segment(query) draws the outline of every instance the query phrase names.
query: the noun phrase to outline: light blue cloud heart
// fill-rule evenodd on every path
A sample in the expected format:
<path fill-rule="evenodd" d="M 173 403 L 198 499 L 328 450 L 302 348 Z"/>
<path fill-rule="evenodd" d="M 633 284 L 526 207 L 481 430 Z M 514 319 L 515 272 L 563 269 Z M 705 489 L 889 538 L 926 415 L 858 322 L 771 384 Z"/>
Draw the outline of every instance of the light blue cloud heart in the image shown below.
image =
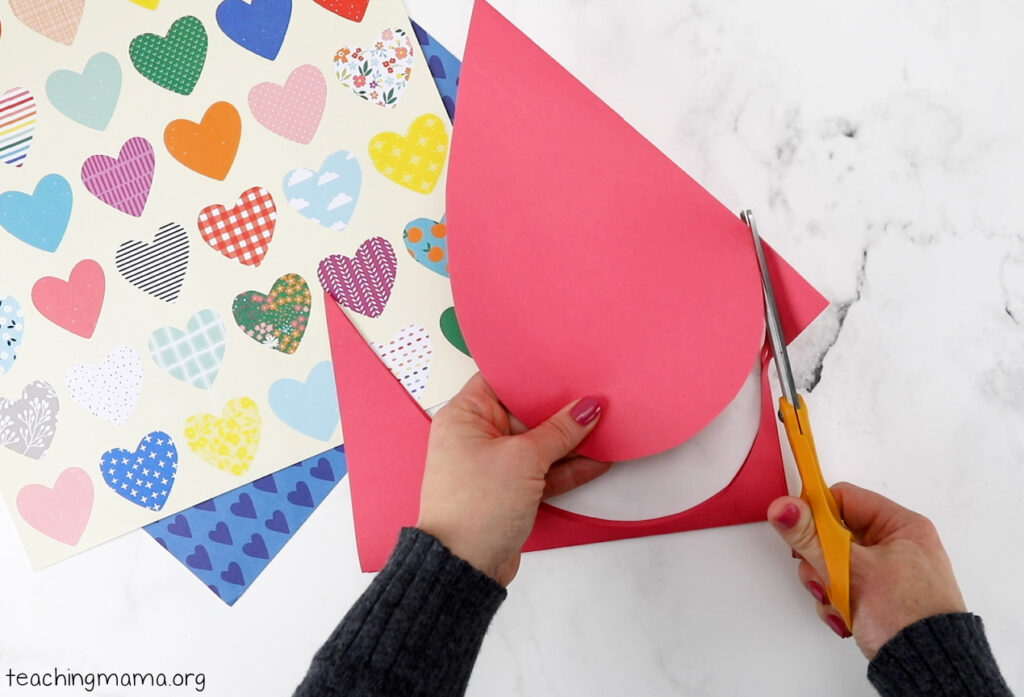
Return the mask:
<path fill-rule="evenodd" d="M 8 191 L 0 194 L 0 225 L 17 238 L 36 248 L 53 253 L 62 241 L 70 218 L 73 200 L 72 190 L 67 180 L 58 174 L 50 174 L 43 177 L 36 186 L 32 195 L 17 191 Z"/>
<path fill-rule="evenodd" d="M 24 331 L 24 315 L 22 307 L 17 299 L 9 295 L 0 294 L 0 375 L 9 373 L 18 354 L 19 349 L 23 341 Z"/>
<path fill-rule="evenodd" d="M 90 128 L 102 131 L 106 128 L 112 117 L 119 98 L 122 81 L 122 71 L 116 58 L 108 53 L 100 52 L 90 58 L 81 74 L 68 70 L 57 70 L 48 77 L 46 83 L 46 92 L 49 99 L 59 111 L 73 120 Z"/>
<path fill-rule="evenodd" d="M 361 168 L 355 156 L 347 151 L 337 151 L 325 159 L 319 172 L 299 167 L 284 176 L 283 187 L 290 205 L 304 217 L 333 230 L 342 230 L 346 228 L 354 213 L 361 189 Z"/>
<path fill-rule="evenodd" d="M 332 361 L 324 361 L 314 366 L 305 382 L 291 379 L 281 379 L 274 382 L 269 389 L 269 401 L 272 411 L 287 425 L 304 434 L 323 441 L 329 441 L 334 433 L 340 420 Z"/>

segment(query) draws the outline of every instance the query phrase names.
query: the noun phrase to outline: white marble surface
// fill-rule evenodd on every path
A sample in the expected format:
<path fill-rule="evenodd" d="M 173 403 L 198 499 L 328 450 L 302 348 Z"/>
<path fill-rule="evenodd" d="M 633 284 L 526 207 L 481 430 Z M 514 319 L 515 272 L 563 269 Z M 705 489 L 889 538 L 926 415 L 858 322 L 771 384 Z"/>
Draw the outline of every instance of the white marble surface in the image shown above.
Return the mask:
<path fill-rule="evenodd" d="M 1024 63 L 1024 6 L 1010 1 L 854 3 L 719 1 L 496 0 L 494 4 L 732 209 L 754 208 L 764 235 L 835 303 L 793 348 L 827 476 L 868 485 L 932 516 L 946 541 L 970 607 L 982 616 L 1009 683 L 1024 693 L 1024 562 L 1016 526 L 1024 495 L 1024 223 L 1014 212 L 1024 161 L 1024 97 L 1018 76 Z M 837 640 L 816 618 L 784 546 L 764 524 L 529 554 L 487 638 L 468 692 L 472 695 L 871 695 L 863 660 L 852 643 Z M 0 613 L 0 671 L 50 669 L 204 671 L 207 695 L 289 695 L 313 652 L 369 580 L 357 570 L 347 487 L 344 482 L 233 609 L 225 606 L 141 531 L 43 571 L 31 573 L 7 517 L 0 520 L 0 567 L 5 571 Z M 471 0 L 407 0 L 413 16 L 455 50 L 464 40 Z M 143 689 L 92 694 L 147 694 Z M 186 694 L 192 690 L 157 690 L 155 694 Z"/>

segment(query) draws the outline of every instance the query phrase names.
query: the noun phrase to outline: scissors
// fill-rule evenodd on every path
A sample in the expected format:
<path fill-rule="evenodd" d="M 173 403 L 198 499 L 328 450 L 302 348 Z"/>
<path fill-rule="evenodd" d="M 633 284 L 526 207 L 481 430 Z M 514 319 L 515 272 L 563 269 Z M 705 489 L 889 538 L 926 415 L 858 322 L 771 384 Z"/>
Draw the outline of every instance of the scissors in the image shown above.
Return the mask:
<path fill-rule="evenodd" d="M 822 475 L 810 425 L 808 411 L 803 399 L 797 392 L 780 320 L 772 282 L 754 217 L 750 210 L 743 210 L 740 215 L 741 220 L 750 228 L 760 269 L 765 300 L 768 333 L 782 392 L 779 402 L 779 418 L 783 423 L 802 482 L 801 498 L 810 506 L 822 550 L 828 577 L 826 583 L 829 600 L 852 631 L 852 619 L 850 607 L 850 563 L 851 533 L 844 525 L 836 502 Z"/>

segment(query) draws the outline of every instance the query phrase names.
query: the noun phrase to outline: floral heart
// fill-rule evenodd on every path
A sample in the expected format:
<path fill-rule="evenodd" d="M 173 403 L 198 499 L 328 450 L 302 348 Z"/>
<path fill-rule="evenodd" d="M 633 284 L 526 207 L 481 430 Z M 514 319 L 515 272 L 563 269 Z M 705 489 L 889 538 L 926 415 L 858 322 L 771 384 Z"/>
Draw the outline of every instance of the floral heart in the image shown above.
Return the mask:
<path fill-rule="evenodd" d="M 340 48 L 335 54 L 334 65 L 338 79 L 356 95 L 379 106 L 392 108 L 396 106 L 410 80 L 415 52 L 414 44 L 404 30 L 399 28 L 389 28 L 382 32 L 378 41 L 370 48 L 356 46 Z"/>
<path fill-rule="evenodd" d="M 448 266 L 447 239 L 446 223 L 443 216 L 441 221 L 437 222 L 427 218 L 420 218 L 412 221 L 404 228 L 403 237 L 409 255 L 418 262 L 427 268 L 445 277 L 449 277 Z"/>
<path fill-rule="evenodd" d="M 0 396 L 0 444 L 13 451 L 34 459 L 39 459 L 46 454 L 55 435 L 59 411 L 58 395 L 50 384 L 39 379 L 25 386 L 19 398 L 13 401 Z"/>
<path fill-rule="evenodd" d="M 252 399 L 243 396 L 229 400 L 224 407 L 220 418 L 210 414 L 197 414 L 188 418 L 185 424 L 185 435 L 189 447 L 206 461 L 218 468 L 240 477 L 248 470 L 257 450 L 261 434 L 261 419 L 258 407 Z"/>
<path fill-rule="evenodd" d="M 293 354 L 298 348 L 307 326 L 312 299 L 307 282 L 298 274 L 292 273 L 279 277 L 268 294 L 255 291 L 247 291 L 236 296 L 232 308 L 236 323 L 248 336 L 260 343 L 286 354 Z"/>

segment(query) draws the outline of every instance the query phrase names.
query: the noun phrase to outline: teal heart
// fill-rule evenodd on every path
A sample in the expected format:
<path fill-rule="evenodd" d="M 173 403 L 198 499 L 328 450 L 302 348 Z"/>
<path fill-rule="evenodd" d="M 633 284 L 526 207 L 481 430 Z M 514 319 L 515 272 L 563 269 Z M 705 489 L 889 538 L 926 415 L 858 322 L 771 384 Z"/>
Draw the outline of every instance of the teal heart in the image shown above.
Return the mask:
<path fill-rule="evenodd" d="M 0 194 L 0 225 L 17 238 L 43 251 L 54 252 L 60 244 L 65 234 L 70 218 L 73 200 L 71 186 L 65 178 L 57 174 L 50 174 L 43 177 L 37 184 L 32 195 L 17 191 L 8 191 Z"/>
<path fill-rule="evenodd" d="M 272 410 L 282 421 L 294 429 L 309 436 L 325 441 L 330 441 L 339 423 L 339 410 L 332 361 L 325 361 L 315 365 L 309 373 L 306 382 L 285 378 L 280 379 L 271 384 L 268 395 L 269 402 Z"/>
<path fill-rule="evenodd" d="M 101 52 L 92 56 L 86 64 L 84 71 L 80 74 L 70 70 L 57 70 L 48 77 L 46 83 L 46 92 L 49 99 L 58 111 L 76 122 L 88 127 L 101 131 L 106 128 L 112 117 L 120 95 L 122 76 L 121 68 L 116 58 L 109 53 Z"/>
<path fill-rule="evenodd" d="M 225 325 L 219 315 L 212 310 L 206 309 L 198 312 L 189 319 L 184 330 L 171 326 L 160 327 L 150 335 L 149 349 L 154 360 L 161 369 L 177 379 L 201 389 L 207 389 L 212 386 L 222 364 L 226 347 Z"/>

